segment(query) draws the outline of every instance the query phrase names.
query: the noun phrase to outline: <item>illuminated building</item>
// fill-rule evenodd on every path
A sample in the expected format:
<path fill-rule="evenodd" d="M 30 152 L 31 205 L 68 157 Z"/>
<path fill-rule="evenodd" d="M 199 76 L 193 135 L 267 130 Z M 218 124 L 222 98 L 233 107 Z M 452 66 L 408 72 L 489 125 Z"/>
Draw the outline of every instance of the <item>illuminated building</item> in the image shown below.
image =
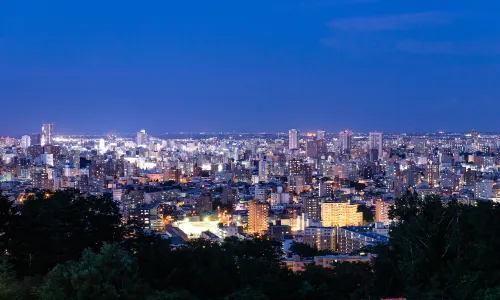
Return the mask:
<path fill-rule="evenodd" d="M 137 133 L 137 137 L 136 139 L 137 145 L 142 146 L 147 146 L 148 144 L 148 135 L 145 130 L 142 130 Z"/>
<path fill-rule="evenodd" d="M 289 130 L 289 149 L 298 149 L 299 147 L 298 140 L 299 134 L 298 130 L 294 129 L 290 129 L 292 130 Z"/>
<path fill-rule="evenodd" d="M 21 148 L 25 154 L 26 152 L 27 154 L 27 150 L 31 145 L 31 137 L 28 135 L 23 135 L 21 139 Z"/>
<path fill-rule="evenodd" d="M 486 180 L 479 181 L 475 183 L 474 194 L 475 198 L 478 199 L 489 199 L 493 197 L 493 182 L 492 180 L 488 180 L 484 179 Z"/>
<path fill-rule="evenodd" d="M 321 217 L 323 226 L 347 226 L 354 225 L 358 226 L 363 224 L 363 216 L 362 212 L 358 212 L 358 204 L 351 204 L 348 202 L 322 202 L 321 205 Z"/>
<path fill-rule="evenodd" d="M 317 227 L 313 226 L 311 227 L 305 227 L 304 232 L 304 243 L 312 247 L 314 247 L 320 250 L 327 250 L 336 251 L 336 227 Z"/>
<path fill-rule="evenodd" d="M 302 160 L 298 159 L 291 159 L 289 162 L 289 175 L 293 176 L 294 175 L 299 175 L 303 174 L 303 170 L 302 165 L 303 165 Z"/>
<path fill-rule="evenodd" d="M 368 139 L 369 145 L 369 150 L 376 149 L 378 152 L 378 157 L 380 160 L 383 156 L 383 133 L 377 132 L 370 132 L 369 135 L 369 141 Z"/>
<path fill-rule="evenodd" d="M 390 225 L 391 221 L 389 217 L 390 206 L 394 205 L 394 201 L 385 201 L 379 198 L 376 202 L 376 212 L 375 216 L 376 222 L 379 222 L 384 224 L 385 225 Z"/>
<path fill-rule="evenodd" d="M 349 152 L 352 148 L 352 131 L 348 130 L 346 130 L 339 133 L 339 138 L 341 150 L 344 152 Z"/>
<path fill-rule="evenodd" d="M 43 146 L 48 145 L 52 145 L 53 139 L 53 124 L 44 124 L 43 123 L 42 128 L 41 145 Z"/>
<path fill-rule="evenodd" d="M 319 140 L 324 140 L 326 135 L 326 131 L 322 130 L 318 130 L 317 133 L 316 138 Z"/>
<path fill-rule="evenodd" d="M 369 228 L 361 226 L 346 226 L 338 228 L 337 235 L 337 248 L 339 253 L 352 253 L 366 246 L 370 245 L 374 245 L 380 243 L 387 243 L 389 239 L 388 237 L 374 232 Z"/>
<path fill-rule="evenodd" d="M 41 171 L 37 172 L 32 175 L 33 181 L 33 187 L 36 188 L 43 190 L 47 190 L 52 189 L 53 185 L 53 184 L 50 179 L 49 181 L 49 176 L 47 172 L 39 172 Z"/>
<path fill-rule="evenodd" d="M 317 197 L 308 197 L 303 200 L 304 202 L 304 212 L 307 213 L 308 217 L 313 220 L 317 221 L 321 220 L 321 203 L 322 199 Z"/>
<path fill-rule="evenodd" d="M 267 203 L 262 203 L 252 199 L 249 203 L 248 214 L 248 233 L 260 233 L 264 232 L 268 230 L 268 220 L 269 208 Z"/>

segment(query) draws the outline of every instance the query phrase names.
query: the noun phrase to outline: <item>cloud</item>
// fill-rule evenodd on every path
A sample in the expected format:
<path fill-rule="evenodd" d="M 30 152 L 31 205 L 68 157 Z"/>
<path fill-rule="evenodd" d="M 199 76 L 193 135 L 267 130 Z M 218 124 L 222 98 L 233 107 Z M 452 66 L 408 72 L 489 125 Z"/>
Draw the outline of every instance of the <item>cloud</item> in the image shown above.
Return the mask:
<path fill-rule="evenodd" d="M 423 12 L 419 13 L 415 13 L 365 17 L 357 17 L 334 20 L 329 23 L 329 26 L 333 29 L 351 31 L 377 31 L 400 30 L 405 30 L 417 28 L 421 28 L 425 26 L 434 25 L 441 25 L 448 24 L 452 21 L 453 17 L 451 14 L 443 12 Z"/>
<path fill-rule="evenodd" d="M 400 51 L 412 53 L 418 53 L 425 54 L 423 53 L 432 54 L 457 54 L 457 48 L 455 43 L 448 41 L 439 41 L 429 42 L 414 40 L 405 40 L 403 41 L 399 41 L 396 45 L 396 49 Z"/>
<path fill-rule="evenodd" d="M 469 55 L 496 55 L 500 54 L 500 44 L 496 44 L 489 42 L 486 43 L 482 42 L 471 43 L 447 41 L 431 41 L 409 40 L 398 41 L 395 48 L 400 51 L 417 54 L 446 54 Z"/>

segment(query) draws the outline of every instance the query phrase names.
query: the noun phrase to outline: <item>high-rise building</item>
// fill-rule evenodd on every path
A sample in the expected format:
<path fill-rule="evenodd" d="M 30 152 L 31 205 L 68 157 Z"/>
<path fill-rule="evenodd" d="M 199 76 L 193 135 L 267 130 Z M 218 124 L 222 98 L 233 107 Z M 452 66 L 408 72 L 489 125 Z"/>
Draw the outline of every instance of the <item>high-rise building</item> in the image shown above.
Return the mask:
<path fill-rule="evenodd" d="M 48 145 L 52 145 L 53 139 L 53 124 L 44 124 L 43 123 L 42 128 L 41 145 L 43 146 Z"/>
<path fill-rule="evenodd" d="M 23 135 L 21 139 L 21 147 L 24 153 L 26 153 L 29 146 L 30 147 L 31 145 L 31 137 L 28 135 Z"/>
<path fill-rule="evenodd" d="M 359 226 L 363 224 L 363 213 L 358 211 L 358 205 L 347 202 L 322 202 L 321 205 L 321 217 L 323 226 Z"/>
<path fill-rule="evenodd" d="M 299 175 L 304 173 L 303 170 L 303 164 L 302 160 L 298 159 L 291 159 L 289 162 L 289 175 Z"/>
<path fill-rule="evenodd" d="M 136 139 L 137 145 L 146 146 L 148 145 L 148 135 L 145 130 L 142 130 L 137 133 L 137 137 Z"/>
<path fill-rule="evenodd" d="M 383 157 L 383 133 L 379 132 L 370 132 L 369 135 L 369 150 L 376 149 L 378 152 L 379 159 Z"/>
<path fill-rule="evenodd" d="M 308 197 L 303 200 L 304 202 L 304 213 L 307 213 L 308 218 L 316 221 L 320 221 L 321 219 L 321 203 L 322 199 L 317 197 Z"/>
<path fill-rule="evenodd" d="M 298 149 L 299 147 L 298 141 L 299 135 L 299 134 L 298 130 L 294 129 L 290 129 L 292 130 L 289 130 L 289 149 Z"/>
<path fill-rule="evenodd" d="M 376 201 L 376 213 L 375 217 L 377 222 L 383 223 L 385 225 L 390 225 L 391 221 L 389 217 L 390 206 L 394 205 L 394 201 L 385 201 L 381 199 L 380 199 Z"/>
<path fill-rule="evenodd" d="M 267 177 L 268 174 L 267 161 L 261 156 L 259 160 L 258 168 L 259 176 L 259 181 L 267 182 L 268 178 Z"/>
<path fill-rule="evenodd" d="M 269 208 L 267 203 L 262 203 L 256 200 L 252 200 L 249 202 L 248 217 L 248 233 L 260 233 L 264 232 L 268 230 L 268 220 Z"/>
<path fill-rule="evenodd" d="M 352 131 L 348 130 L 346 130 L 339 133 L 339 138 L 341 149 L 343 152 L 347 152 L 351 150 L 352 148 Z"/>
<path fill-rule="evenodd" d="M 306 151 L 307 157 L 313 158 L 317 158 L 318 156 L 318 140 L 311 140 L 306 142 Z"/>
<path fill-rule="evenodd" d="M 317 133 L 316 138 L 319 140 L 324 140 L 326 135 L 326 131 L 324 130 L 318 130 Z"/>

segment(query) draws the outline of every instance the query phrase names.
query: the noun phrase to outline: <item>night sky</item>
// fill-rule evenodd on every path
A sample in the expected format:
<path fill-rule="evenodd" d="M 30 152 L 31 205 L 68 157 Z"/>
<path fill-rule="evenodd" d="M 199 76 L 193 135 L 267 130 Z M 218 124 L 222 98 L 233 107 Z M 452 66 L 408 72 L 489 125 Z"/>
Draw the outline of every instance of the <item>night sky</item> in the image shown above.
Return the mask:
<path fill-rule="evenodd" d="M 56 133 L 135 132 L 143 128 L 154 134 L 183 131 L 239 131 L 244 132 L 283 131 L 294 127 L 304 131 L 322 128 L 332 132 L 348 128 L 354 131 L 469 131 L 472 127 L 480 131 L 500 131 L 498 116 L 500 107 L 500 1 L 442 0 L 264 0 L 192 1 L 186 0 L 134 1 L 0 0 L 0 135 L 16 135 L 40 131 L 42 122 L 55 123 Z"/>

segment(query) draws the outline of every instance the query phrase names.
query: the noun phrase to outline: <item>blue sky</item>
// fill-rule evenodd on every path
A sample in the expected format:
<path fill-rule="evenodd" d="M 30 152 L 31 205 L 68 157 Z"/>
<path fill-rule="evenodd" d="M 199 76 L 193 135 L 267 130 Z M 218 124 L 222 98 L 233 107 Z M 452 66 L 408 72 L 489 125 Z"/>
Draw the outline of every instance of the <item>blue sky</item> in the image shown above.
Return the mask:
<path fill-rule="evenodd" d="M 350 128 L 356 131 L 469 131 L 472 127 L 482 131 L 499 131 L 496 120 L 500 105 L 500 20 L 496 12 L 500 11 L 500 1 L 309 0 L 199 1 L 59 1 L 2 1 L 0 11 L 0 135 L 28 133 L 38 131 L 42 122 L 54 123 L 58 132 L 70 133 L 99 132 L 134 132 L 143 128 L 153 133 L 184 131 L 282 131 L 292 127 L 307 131 L 322 128 L 333 131 Z"/>

